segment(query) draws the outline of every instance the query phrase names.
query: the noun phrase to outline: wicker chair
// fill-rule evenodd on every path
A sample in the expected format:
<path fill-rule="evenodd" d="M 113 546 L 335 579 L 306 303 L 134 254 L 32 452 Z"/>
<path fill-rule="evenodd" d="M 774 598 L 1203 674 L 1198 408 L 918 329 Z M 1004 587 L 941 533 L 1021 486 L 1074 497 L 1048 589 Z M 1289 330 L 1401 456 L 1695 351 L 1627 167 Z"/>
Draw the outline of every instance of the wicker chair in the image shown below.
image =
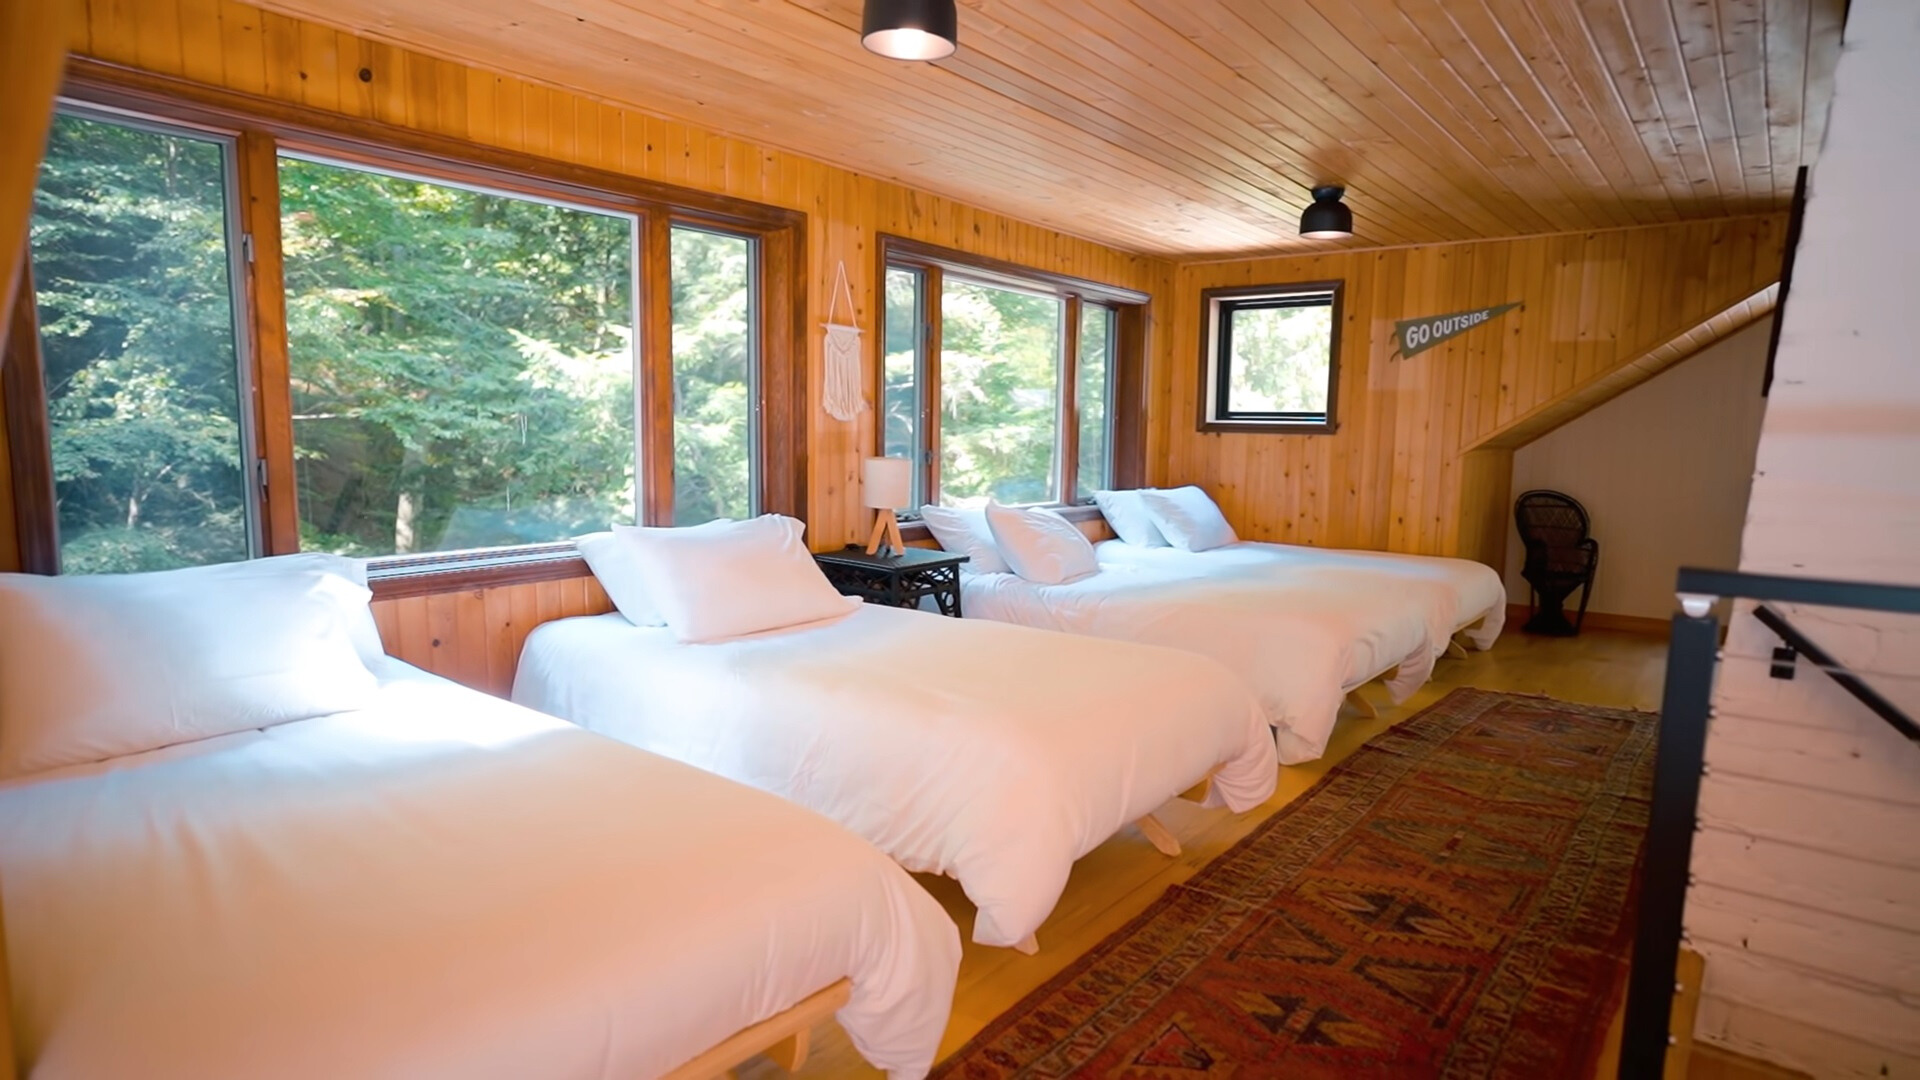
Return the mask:
<path fill-rule="evenodd" d="M 1588 535 L 1590 520 L 1585 508 L 1569 495 L 1549 490 L 1534 490 L 1523 493 L 1515 502 L 1515 521 L 1526 550 L 1522 576 L 1529 584 L 1531 616 L 1524 627 L 1525 632 L 1555 636 L 1577 636 L 1583 623 L 1599 558 L 1599 543 Z M 1582 590 L 1577 621 L 1569 623 L 1564 613 L 1565 602 L 1575 589 Z"/>

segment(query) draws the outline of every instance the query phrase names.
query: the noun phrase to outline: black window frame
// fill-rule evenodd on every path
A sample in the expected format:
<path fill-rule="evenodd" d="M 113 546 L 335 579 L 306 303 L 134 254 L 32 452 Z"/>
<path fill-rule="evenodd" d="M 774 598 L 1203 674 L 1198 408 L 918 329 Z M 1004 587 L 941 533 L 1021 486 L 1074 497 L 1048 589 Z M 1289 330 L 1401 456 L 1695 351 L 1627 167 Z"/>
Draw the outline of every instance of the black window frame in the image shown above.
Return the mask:
<path fill-rule="evenodd" d="M 1200 351 L 1197 430 L 1204 432 L 1250 432 L 1276 434 L 1332 434 L 1338 431 L 1338 399 L 1342 329 L 1344 318 L 1344 280 L 1335 280 L 1205 289 L 1201 296 L 1202 321 Z M 1233 314 L 1242 311 L 1307 307 L 1329 307 L 1331 320 L 1327 382 L 1327 405 L 1324 412 L 1263 412 L 1235 411 L 1230 408 Z"/>

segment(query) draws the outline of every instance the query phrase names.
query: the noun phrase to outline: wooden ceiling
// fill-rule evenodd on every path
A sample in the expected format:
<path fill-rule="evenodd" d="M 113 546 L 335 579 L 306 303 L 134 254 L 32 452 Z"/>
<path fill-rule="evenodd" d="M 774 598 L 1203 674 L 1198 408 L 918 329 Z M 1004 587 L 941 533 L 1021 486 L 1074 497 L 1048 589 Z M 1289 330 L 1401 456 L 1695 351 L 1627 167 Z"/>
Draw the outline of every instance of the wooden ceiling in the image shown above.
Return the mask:
<path fill-rule="evenodd" d="M 1845 0 L 961 0 L 961 50 L 938 65 L 905 64 L 867 55 L 858 42 L 861 0 L 266 0 L 266 8 L 765 143 L 1129 250 L 1185 258 L 1302 249 L 1295 223 L 1313 182 L 1346 182 L 1361 246 L 1580 230 L 1777 210 L 1789 202 L 1798 166 L 1810 162 L 1822 137 Z"/>

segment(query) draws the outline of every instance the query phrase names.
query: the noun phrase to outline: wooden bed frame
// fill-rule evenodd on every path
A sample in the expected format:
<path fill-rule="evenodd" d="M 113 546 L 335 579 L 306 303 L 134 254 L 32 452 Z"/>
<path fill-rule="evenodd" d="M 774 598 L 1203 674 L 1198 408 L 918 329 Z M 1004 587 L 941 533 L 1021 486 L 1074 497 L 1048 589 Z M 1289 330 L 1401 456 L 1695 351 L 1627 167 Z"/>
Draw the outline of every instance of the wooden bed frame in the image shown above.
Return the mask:
<path fill-rule="evenodd" d="M 733 1068 L 763 1052 L 784 1069 L 794 1071 L 804 1065 L 810 1050 L 810 1036 L 812 1028 L 830 1017 L 850 999 L 852 983 L 844 977 L 790 1008 L 744 1029 L 667 1074 L 662 1080 L 713 1080 L 717 1077 L 731 1076 Z"/>

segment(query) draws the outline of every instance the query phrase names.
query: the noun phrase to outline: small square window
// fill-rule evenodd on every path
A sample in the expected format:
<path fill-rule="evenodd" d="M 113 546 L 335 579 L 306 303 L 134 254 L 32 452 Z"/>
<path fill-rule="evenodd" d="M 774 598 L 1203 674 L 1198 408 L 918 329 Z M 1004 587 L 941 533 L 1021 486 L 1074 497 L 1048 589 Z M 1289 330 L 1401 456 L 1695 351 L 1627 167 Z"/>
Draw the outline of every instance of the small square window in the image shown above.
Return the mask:
<path fill-rule="evenodd" d="M 1334 430 L 1342 283 L 1321 282 L 1308 284 L 1205 290 L 1202 301 L 1207 317 L 1203 344 L 1200 431 L 1330 432 Z"/>

